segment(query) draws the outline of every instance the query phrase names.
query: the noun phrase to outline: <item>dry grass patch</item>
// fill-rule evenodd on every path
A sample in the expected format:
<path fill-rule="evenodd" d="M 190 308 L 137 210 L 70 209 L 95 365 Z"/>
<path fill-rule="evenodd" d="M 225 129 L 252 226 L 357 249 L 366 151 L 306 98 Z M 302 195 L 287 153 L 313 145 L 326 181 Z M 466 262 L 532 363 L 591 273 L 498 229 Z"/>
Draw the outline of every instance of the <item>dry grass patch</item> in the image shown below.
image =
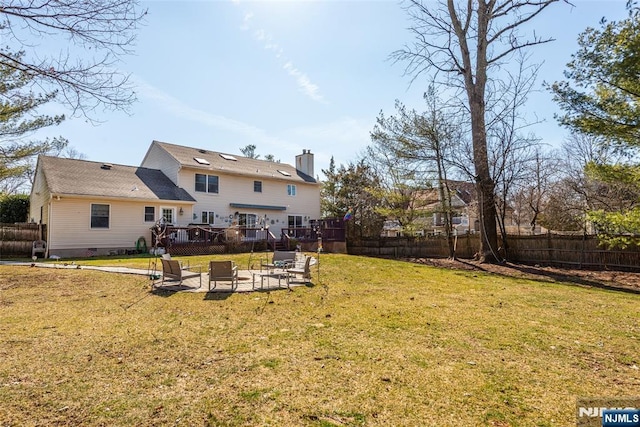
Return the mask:
<path fill-rule="evenodd" d="M 323 255 L 319 281 L 314 270 L 314 286 L 279 291 L 242 294 L 152 293 L 146 277 L 92 271 L 0 266 L 0 425 L 307 425 L 311 426 L 370 425 L 459 425 L 542 426 L 575 425 L 575 399 L 579 396 L 624 396 L 640 389 L 640 330 L 638 314 L 638 295 L 470 272 L 452 271 L 394 261 L 339 255 Z M 109 260 L 115 264 L 146 268 L 149 259 Z M 250 264 L 249 255 L 234 256 L 241 269 Z M 205 264 L 207 257 L 191 257 L 190 262 Z"/>

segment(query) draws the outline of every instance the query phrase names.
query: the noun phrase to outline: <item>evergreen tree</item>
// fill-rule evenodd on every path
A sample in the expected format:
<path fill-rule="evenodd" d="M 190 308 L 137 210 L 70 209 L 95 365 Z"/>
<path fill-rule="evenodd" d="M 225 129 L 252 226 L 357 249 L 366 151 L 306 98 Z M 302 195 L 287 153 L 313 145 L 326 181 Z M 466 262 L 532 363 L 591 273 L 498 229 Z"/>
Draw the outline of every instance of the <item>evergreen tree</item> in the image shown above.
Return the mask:
<path fill-rule="evenodd" d="M 0 197 L 0 223 L 7 223 L 26 222 L 29 214 L 29 195 L 9 195 Z"/>
<path fill-rule="evenodd" d="M 640 67 L 640 11 L 629 5 L 629 16 L 626 20 L 609 22 L 601 21 L 601 29 L 587 28 L 578 38 L 579 50 L 573 56 L 573 60 L 567 64 L 565 75 L 569 81 L 555 82 L 551 87 L 555 100 L 565 113 L 559 117 L 560 123 L 575 131 L 605 137 L 606 141 L 615 143 L 622 147 L 640 147 Z"/>
<path fill-rule="evenodd" d="M 323 216 L 343 218 L 349 211 L 350 215 L 346 225 L 348 238 L 371 237 L 379 237 L 382 230 L 384 218 L 378 211 L 383 202 L 379 197 L 380 189 L 380 180 L 372 169 L 362 161 L 355 164 L 351 163 L 347 166 L 341 165 L 336 169 L 333 159 L 328 170 L 322 170 L 326 177 L 321 192 L 321 207 Z"/>
<path fill-rule="evenodd" d="M 38 114 L 38 108 L 55 98 L 57 93 L 35 94 L 27 90 L 33 79 L 30 74 L 19 71 L 0 63 L 0 193 L 15 193 L 27 179 L 28 175 L 32 168 L 32 161 L 35 156 L 57 150 L 62 150 L 67 144 L 67 140 L 60 137 L 38 141 L 28 139 L 29 135 L 38 130 L 50 126 L 57 125 L 65 119 L 64 115 L 49 116 Z"/>
<path fill-rule="evenodd" d="M 567 66 L 566 76 L 569 81 L 556 82 L 551 87 L 556 100 L 565 113 L 559 117 L 560 123 L 575 131 L 601 138 L 602 144 L 611 145 L 627 155 L 627 160 L 611 164 L 595 162 L 588 163 L 585 173 L 593 180 L 603 182 L 609 187 L 626 188 L 627 206 L 624 210 L 603 208 L 591 211 L 587 216 L 595 225 L 602 240 L 610 246 L 626 246 L 634 242 L 629 236 L 640 234 L 640 169 L 637 165 L 637 157 L 640 151 L 640 10 L 635 6 L 635 2 L 630 1 L 626 4 L 629 11 L 628 18 L 618 22 L 608 22 L 602 20 L 600 29 L 589 28 L 579 36 L 579 49 Z"/>

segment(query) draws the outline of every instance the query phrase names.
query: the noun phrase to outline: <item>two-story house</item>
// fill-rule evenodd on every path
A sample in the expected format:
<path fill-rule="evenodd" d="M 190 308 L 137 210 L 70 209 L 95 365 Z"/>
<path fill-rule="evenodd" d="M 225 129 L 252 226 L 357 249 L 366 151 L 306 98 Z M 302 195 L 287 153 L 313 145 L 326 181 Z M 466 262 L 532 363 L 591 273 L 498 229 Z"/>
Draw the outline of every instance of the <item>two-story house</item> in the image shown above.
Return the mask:
<path fill-rule="evenodd" d="M 180 226 L 195 224 L 208 225 L 219 228 L 269 226 L 271 233 L 278 235 L 284 229 L 309 226 L 309 221 L 320 218 L 320 185 L 313 176 L 314 168 L 313 154 L 307 149 L 295 159 L 296 166 L 283 163 L 254 159 L 209 150 L 153 141 L 139 167 L 43 156 L 39 157 L 30 198 L 30 217 L 32 221 L 46 225 L 46 237 L 49 255 L 72 256 L 100 255 L 135 249 L 152 243 L 151 229 L 161 217 L 165 223 Z"/>

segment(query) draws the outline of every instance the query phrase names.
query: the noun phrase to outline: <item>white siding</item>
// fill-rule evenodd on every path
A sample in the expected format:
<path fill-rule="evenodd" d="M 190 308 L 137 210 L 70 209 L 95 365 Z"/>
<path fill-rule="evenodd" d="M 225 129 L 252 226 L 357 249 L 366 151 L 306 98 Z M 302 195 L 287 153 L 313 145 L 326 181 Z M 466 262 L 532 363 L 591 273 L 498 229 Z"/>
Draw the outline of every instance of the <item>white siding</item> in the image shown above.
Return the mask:
<path fill-rule="evenodd" d="M 217 216 L 215 226 L 228 227 L 230 223 L 229 216 L 237 212 L 242 213 L 255 214 L 259 217 L 267 216 L 271 231 L 278 236 L 282 227 L 287 227 L 287 215 L 301 215 L 310 219 L 320 219 L 320 186 L 316 184 L 301 183 L 286 180 L 264 179 L 234 175 L 225 175 L 215 171 L 205 171 L 183 168 L 180 172 L 179 181 L 183 183 L 183 188 L 193 196 L 198 202 L 193 206 L 193 211 L 198 217 L 194 220 L 190 217 L 191 222 L 200 222 L 200 211 L 214 211 Z M 195 173 L 205 173 L 219 176 L 219 193 L 195 192 Z M 286 210 L 231 208 L 230 203 L 270 206 L 283 206 Z M 296 184 L 296 196 L 287 196 L 287 184 Z M 262 181 L 262 193 L 254 192 L 254 184 L 256 180 Z M 308 219 L 303 225 L 308 225 Z"/>
<path fill-rule="evenodd" d="M 142 162 L 141 167 L 160 170 L 175 184 L 180 187 L 180 183 L 178 175 L 180 168 L 180 164 L 164 150 L 156 144 L 152 144 L 146 155 Z"/>
<path fill-rule="evenodd" d="M 51 200 L 51 218 L 49 242 L 48 241 L 50 255 L 68 256 L 75 255 L 79 256 L 87 254 L 89 249 L 97 249 L 97 254 L 108 254 L 109 250 L 120 249 L 135 249 L 138 238 L 143 236 L 149 249 L 151 245 L 151 228 L 154 223 L 144 221 L 144 206 L 154 206 L 157 214 L 160 210 L 161 203 L 157 202 L 106 200 L 95 200 L 67 197 L 61 197 L 60 201 L 55 198 Z M 90 225 L 91 207 L 92 203 L 106 204 L 110 205 L 109 229 L 92 229 Z"/>
<path fill-rule="evenodd" d="M 39 168 L 40 162 L 38 165 L 30 195 L 30 204 L 29 221 L 33 221 L 39 223 L 47 224 L 50 194 L 47 186 L 46 185 L 45 178 L 40 167 Z M 42 211 L 42 217 L 40 216 Z"/>

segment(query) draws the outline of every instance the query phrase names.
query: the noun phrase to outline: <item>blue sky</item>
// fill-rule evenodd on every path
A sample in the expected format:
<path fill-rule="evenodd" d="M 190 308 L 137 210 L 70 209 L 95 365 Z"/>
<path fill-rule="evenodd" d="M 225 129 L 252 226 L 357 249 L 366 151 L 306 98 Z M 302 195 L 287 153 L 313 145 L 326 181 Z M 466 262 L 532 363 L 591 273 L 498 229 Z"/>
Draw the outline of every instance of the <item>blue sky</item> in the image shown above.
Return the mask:
<path fill-rule="evenodd" d="M 44 136 L 64 136 L 70 140 L 70 145 L 91 160 L 133 165 L 139 165 L 151 141 L 155 140 L 237 154 L 248 144 L 256 145 L 258 155 L 272 154 L 282 162 L 293 163 L 295 155 L 308 148 L 315 154 L 316 174 L 327 168 L 332 155 L 338 165 L 353 161 L 370 142 L 369 136 L 379 112 L 393 113 L 395 99 L 420 110 L 427 79 L 419 78 L 410 86 L 410 78 L 403 75 L 404 65 L 391 62 L 388 55 L 411 41 L 407 14 L 397 1 L 324 0 L 320 1 L 222 1 L 149 1 L 141 4 L 148 9 L 147 23 L 139 32 L 134 55 L 125 58 L 119 67 L 136 82 L 138 102 L 132 107 L 130 115 L 122 113 L 103 113 L 97 116 L 104 123 L 95 126 L 80 118 L 70 118 L 60 126 L 45 130 Z M 603 15 L 612 20 L 625 18 L 624 0 L 574 1 L 575 8 L 564 4 L 555 4 L 534 22 L 537 35 L 555 37 L 556 41 L 532 50 L 532 61 L 543 63 L 536 86 L 561 79 L 565 65 L 577 48 L 577 35 L 589 26 L 597 26 Z M 548 92 L 542 91 L 530 95 L 527 112 L 546 121 L 530 129 L 546 143 L 557 147 L 567 134 L 554 120 L 553 115 L 557 110 Z"/>

